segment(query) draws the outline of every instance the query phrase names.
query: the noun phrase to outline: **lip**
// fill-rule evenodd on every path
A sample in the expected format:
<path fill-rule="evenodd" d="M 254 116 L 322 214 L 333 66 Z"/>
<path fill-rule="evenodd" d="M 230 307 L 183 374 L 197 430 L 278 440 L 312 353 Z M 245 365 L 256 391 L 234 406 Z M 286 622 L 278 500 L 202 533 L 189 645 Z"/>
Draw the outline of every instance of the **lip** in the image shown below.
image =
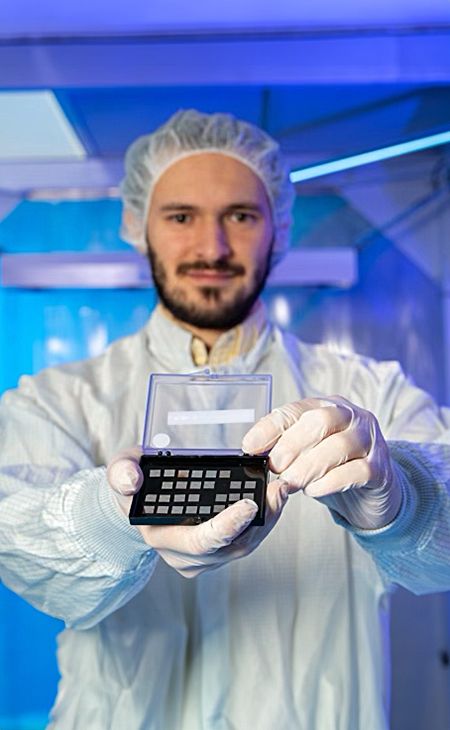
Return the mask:
<path fill-rule="evenodd" d="M 203 270 L 193 270 L 189 272 L 188 271 L 187 276 L 196 282 L 202 283 L 217 284 L 225 283 L 229 281 L 237 275 L 232 272 L 226 272 Z"/>

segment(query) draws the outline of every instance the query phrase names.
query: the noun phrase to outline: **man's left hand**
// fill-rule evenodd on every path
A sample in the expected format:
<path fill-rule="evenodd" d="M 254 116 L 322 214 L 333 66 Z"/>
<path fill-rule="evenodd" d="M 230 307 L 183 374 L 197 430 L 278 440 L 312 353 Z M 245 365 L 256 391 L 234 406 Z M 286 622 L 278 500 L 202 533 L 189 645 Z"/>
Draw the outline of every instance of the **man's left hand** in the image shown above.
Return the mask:
<path fill-rule="evenodd" d="M 301 490 L 307 495 L 316 498 L 338 513 L 354 527 L 365 529 L 375 529 L 383 527 L 393 521 L 400 509 L 402 498 L 401 488 L 388 449 L 375 416 L 340 396 L 309 398 L 277 408 L 256 423 L 245 436 L 242 445 L 244 452 L 254 454 L 270 451 L 270 469 L 288 484 L 291 493 Z"/>

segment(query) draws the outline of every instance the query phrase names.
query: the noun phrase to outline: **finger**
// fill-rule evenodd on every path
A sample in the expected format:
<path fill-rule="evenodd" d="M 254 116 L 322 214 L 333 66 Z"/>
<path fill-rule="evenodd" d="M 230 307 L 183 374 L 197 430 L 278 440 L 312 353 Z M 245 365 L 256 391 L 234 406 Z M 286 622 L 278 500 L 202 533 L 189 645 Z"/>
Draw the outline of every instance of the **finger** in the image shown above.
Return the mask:
<path fill-rule="evenodd" d="M 353 414 L 348 408 L 333 404 L 306 411 L 301 415 L 299 420 L 283 433 L 279 440 L 270 453 L 270 468 L 275 473 L 281 473 L 302 453 L 312 448 L 334 433 L 347 429 L 352 422 Z"/>
<path fill-rule="evenodd" d="M 265 519 L 263 526 L 259 526 L 242 534 L 225 550 L 221 550 L 221 555 L 225 553 L 230 556 L 229 559 L 234 559 L 242 557 L 252 552 L 264 539 L 272 529 L 278 520 L 289 497 L 289 488 L 287 484 L 281 480 L 274 480 L 267 485 Z"/>
<path fill-rule="evenodd" d="M 231 543 L 247 528 L 254 518 L 258 510 L 256 503 L 249 499 L 244 499 L 237 502 L 224 510 L 207 522 L 201 524 L 195 528 L 195 534 L 193 534 L 194 545 L 196 549 L 205 554 L 213 553 Z"/>
<path fill-rule="evenodd" d="M 359 429 L 343 431 L 331 435 L 311 449 L 301 454 L 291 462 L 288 468 L 281 472 L 281 478 L 294 488 L 305 488 L 311 483 L 321 478 L 341 465 L 352 460 L 366 457 L 371 447 L 370 429 L 367 428 L 367 424 L 363 424 Z"/>
<path fill-rule="evenodd" d="M 269 414 L 260 419 L 247 433 L 242 440 L 242 449 L 244 453 L 253 454 L 262 453 L 270 449 L 276 442 L 287 426 L 285 414 L 282 409 L 275 409 Z"/>
<path fill-rule="evenodd" d="M 109 464 L 107 470 L 107 478 L 110 485 L 116 492 L 122 495 L 129 496 L 138 492 L 143 482 L 143 475 L 139 465 L 139 460 L 142 454 L 142 450 L 138 447 L 134 447 L 121 452 L 115 456 Z"/>
<path fill-rule="evenodd" d="M 318 498 L 344 492 L 352 489 L 356 489 L 367 486 L 374 477 L 373 469 L 368 459 L 362 458 L 346 462 L 330 471 L 319 479 L 308 484 L 304 489 L 304 493 L 308 496 Z"/>
<path fill-rule="evenodd" d="M 266 500 L 266 517 L 265 522 L 272 521 L 272 526 L 275 522 L 279 517 L 289 497 L 289 485 L 283 480 L 277 479 L 272 481 L 267 485 Z"/>
<path fill-rule="evenodd" d="M 257 512 L 257 505 L 251 499 L 240 500 L 224 510 L 211 519 L 198 525 L 154 526 L 145 526 L 140 529 L 147 543 L 156 549 L 162 549 L 191 556 L 208 555 L 231 543 L 235 538 L 242 533 L 254 518 Z"/>
<path fill-rule="evenodd" d="M 246 434 L 242 442 L 242 448 L 245 453 L 261 453 L 271 448 L 277 441 L 280 437 L 282 433 L 288 429 L 299 420 L 303 413 L 309 410 L 315 409 L 327 404 L 327 400 L 310 398 L 287 404 L 279 408 L 276 408 L 269 414 L 260 419 Z"/>

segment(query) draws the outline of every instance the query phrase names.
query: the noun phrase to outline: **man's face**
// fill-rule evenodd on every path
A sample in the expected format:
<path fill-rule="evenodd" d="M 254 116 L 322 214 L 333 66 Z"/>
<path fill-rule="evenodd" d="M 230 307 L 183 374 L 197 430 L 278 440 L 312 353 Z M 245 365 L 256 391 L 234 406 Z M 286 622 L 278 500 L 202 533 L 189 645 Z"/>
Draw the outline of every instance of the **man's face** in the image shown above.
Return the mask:
<path fill-rule="evenodd" d="M 200 328 L 223 330 L 235 325 L 245 318 L 262 290 L 268 272 L 273 236 L 272 216 L 269 202 L 262 182 L 247 166 L 234 159 L 218 153 L 202 153 L 190 156 L 175 163 L 166 170 L 156 184 L 153 193 L 147 222 L 147 237 L 154 281 L 161 300 L 177 319 Z"/>

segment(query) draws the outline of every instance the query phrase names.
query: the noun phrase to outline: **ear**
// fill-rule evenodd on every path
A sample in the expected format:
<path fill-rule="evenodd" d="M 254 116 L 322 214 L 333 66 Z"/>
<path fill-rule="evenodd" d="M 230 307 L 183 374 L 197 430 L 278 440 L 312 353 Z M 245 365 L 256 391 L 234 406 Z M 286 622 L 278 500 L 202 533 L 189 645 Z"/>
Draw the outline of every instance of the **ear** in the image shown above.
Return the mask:
<path fill-rule="evenodd" d="M 122 225 L 121 225 L 123 233 L 125 234 L 127 238 L 136 238 L 136 234 L 140 226 L 137 218 L 135 214 L 128 208 L 124 206 L 122 210 Z"/>
<path fill-rule="evenodd" d="M 144 236 L 143 225 L 141 219 L 137 217 L 133 211 L 124 206 L 122 212 L 122 217 L 120 233 L 121 237 L 127 242 L 134 246 L 141 254 L 146 255 L 147 253 L 147 249 Z"/>

